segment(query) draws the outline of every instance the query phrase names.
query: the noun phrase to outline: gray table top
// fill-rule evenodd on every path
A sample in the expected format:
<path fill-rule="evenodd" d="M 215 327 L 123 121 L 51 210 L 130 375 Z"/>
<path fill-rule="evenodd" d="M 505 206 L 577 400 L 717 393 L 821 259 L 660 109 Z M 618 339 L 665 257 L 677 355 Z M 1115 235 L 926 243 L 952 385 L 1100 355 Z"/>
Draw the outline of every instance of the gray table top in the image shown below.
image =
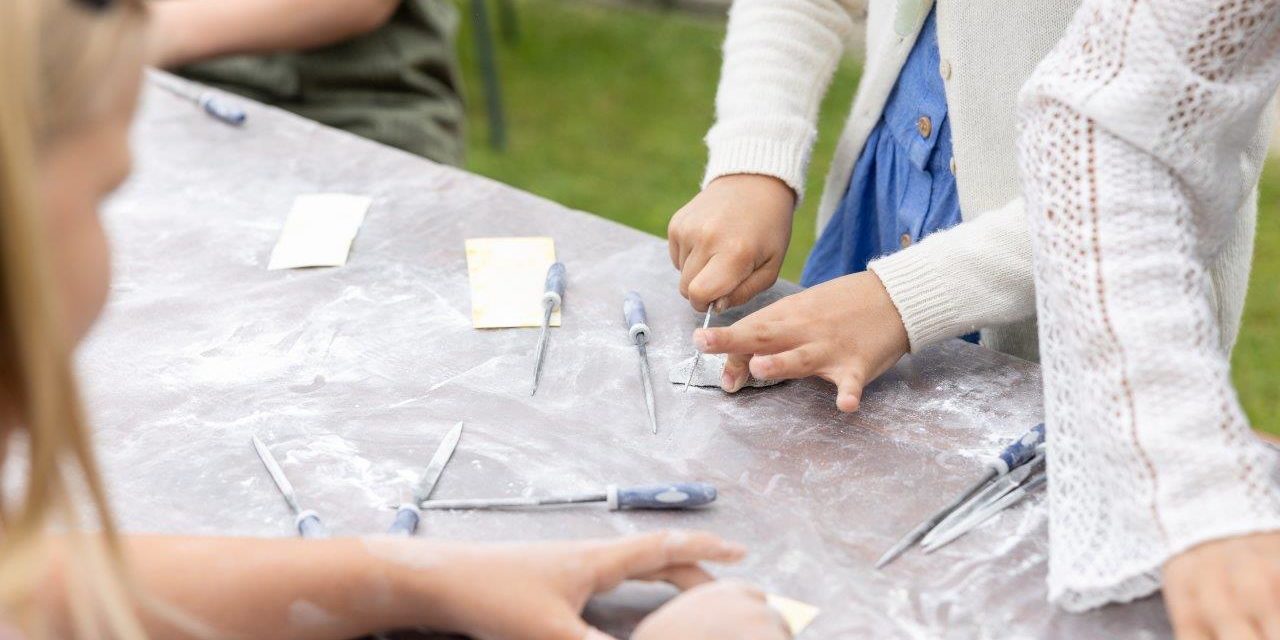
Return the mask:
<path fill-rule="evenodd" d="M 440 498 L 521 495 L 673 480 L 716 483 L 721 497 L 711 509 L 685 513 L 612 513 L 592 506 L 523 512 L 428 513 L 424 535 L 476 540 L 581 538 L 676 527 L 713 530 L 752 547 L 748 561 L 717 573 L 747 578 L 772 591 L 821 606 L 824 612 L 803 637 L 1127 637 L 1168 636 L 1162 605 L 1155 598 L 1082 615 L 1062 613 L 1044 602 L 1047 549 L 1045 507 L 1040 496 L 930 557 L 912 552 L 881 573 L 871 563 L 895 538 L 977 475 L 982 457 L 1042 419 L 1038 367 L 957 340 L 909 357 L 869 388 L 859 413 L 837 413 L 832 388 L 816 380 L 727 395 L 715 390 L 691 390 L 687 396 L 665 381 L 668 369 L 690 354 L 689 334 L 701 319 L 679 295 L 664 241 L 623 226 L 258 105 L 248 104 L 249 122 L 239 130 L 209 119 L 190 103 L 151 87 L 136 132 L 137 174 L 108 207 L 106 220 L 115 244 L 115 285 L 107 312 L 81 353 L 85 392 L 116 511 L 129 531 L 266 536 L 290 536 L 293 519 L 249 446 L 252 433 L 270 443 L 306 505 L 319 511 L 335 534 L 377 534 L 390 523 L 381 506 L 405 494 L 449 426 L 464 419 L 468 429 L 435 494 Z M 470 237 L 551 235 L 570 276 L 563 328 L 553 331 L 539 395 L 526 395 L 536 330 L 472 330 L 463 241 Z M 317 192 L 365 193 L 375 199 L 345 268 L 267 272 L 265 265 L 294 195 Z M 660 435 L 648 432 L 635 357 L 620 316 L 626 290 L 639 290 L 649 309 Z M 669 591 L 629 586 L 592 603 L 588 616 L 619 633 Z M 795 290 L 784 282 L 763 297 L 763 303 Z"/>

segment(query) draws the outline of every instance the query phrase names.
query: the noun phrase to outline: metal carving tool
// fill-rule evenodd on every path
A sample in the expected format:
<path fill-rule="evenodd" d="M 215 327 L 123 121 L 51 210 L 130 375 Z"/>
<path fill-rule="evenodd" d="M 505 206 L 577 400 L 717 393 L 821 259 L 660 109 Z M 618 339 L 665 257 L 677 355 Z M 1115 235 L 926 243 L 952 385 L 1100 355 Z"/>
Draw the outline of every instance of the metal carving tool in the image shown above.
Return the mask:
<path fill-rule="evenodd" d="M 209 90 L 192 91 L 175 79 L 158 72 L 151 72 L 150 79 L 154 85 L 178 97 L 193 103 L 211 117 L 231 126 L 242 126 L 247 119 L 247 114 L 239 105 Z"/>
<path fill-rule="evenodd" d="M 977 508 L 966 518 L 952 527 L 944 531 L 932 541 L 922 545 L 924 553 L 929 554 L 970 532 L 997 514 L 1019 502 L 1032 492 L 1036 490 L 1047 482 L 1047 474 L 1042 472 L 1023 483 L 1001 496 Z"/>
<path fill-rule="evenodd" d="M 695 349 L 695 356 L 686 381 L 684 387 L 683 391 L 687 393 L 701 360 L 702 354 L 701 350 Z M 702 326 L 704 330 L 708 328 L 713 313 L 719 301 L 709 304 Z"/>
<path fill-rule="evenodd" d="M 714 501 L 717 495 L 715 487 L 704 483 L 675 483 L 667 484 L 620 488 L 610 484 L 603 492 L 541 497 L 480 499 L 430 500 L 421 504 L 422 510 L 457 510 L 500 509 L 605 502 L 610 510 L 638 509 L 649 510 L 681 510 L 704 506 Z"/>
<path fill-rule="evenodd" d="M 640 373 L 647 412 L 653 433 L 657 435 L 658 429 L 654 397 L 651 378 L 651 373 L 647 355 L 647 344 L 649 340 L 650 329 L 647 325 L 647 314 L 641 297 L 638 292 L 632 291 L 626 294 L 623 305 L 624 320 L 628 327 L 629 335 L 638 350 Z"/>
<path fill-rule="evenodd" d="M 881 569 L 917 543 L 953 512 L 962 506 L 990 482 L 1014 469 L 1030 461 L 1035 457 L 1038 448 L 1045 440 L 1045 426 L 1040 424 L 1030 430 L 1020 438 L 1011 443 L 995 458 L 988 463 L 986 472 L 970 487 L 945 507 L 909 531 L 878 560 L 875 567 Z"/>
<path fill-rule="evenodd" d="M 929 532 L 919 543 L 921 547 L 929 546 L 937 539 L 946 534 L 949 530 L 965 521 L 975 512 L 988 506 L 1026 482 L 1028 478 L 1043 470 L 1045 461 L 1044 445 L 1042 443 L 1033 459 L 990 482 L 963 505 L 951 513 Z"/>
<path fill-rule="evenodd" d="M 429 499 L 445 468 L 452 456 L 461 438 L 464 426 L 464 422 L 459 422 L 445 435 L 415 488 L 412 502 L 400 505 L 397 509 L 396 517 L 388 531 L 389 535 L 411 536 L 415 534 L 420 522 L 419 504 Z"/>
<path fill-rule="evenodd" d="M 563 263 L 555 262 L 548 270 L 545 283 L 545 291 L 542 302 L 544 312 L 540 336 L 538 344 L 530 396 L 535 395 L 537 390 L 545 354 L 551 317 L 555 309 L 562 305 L 565 288 L 566 271 Z"/>
<path fill-rule="evenodd" d="M 252 438 L 253 446 L 258 456 L 266 468 L 275 484 L 292 511 L 296 516 L 295 525 L 301 537 L 306 538 L 323 538 L 328 537 L 328 532 L 315 511 L 301 509 L 296 498 L 295 490 L 275 458 L 263 442 L 255 434 Z"/>

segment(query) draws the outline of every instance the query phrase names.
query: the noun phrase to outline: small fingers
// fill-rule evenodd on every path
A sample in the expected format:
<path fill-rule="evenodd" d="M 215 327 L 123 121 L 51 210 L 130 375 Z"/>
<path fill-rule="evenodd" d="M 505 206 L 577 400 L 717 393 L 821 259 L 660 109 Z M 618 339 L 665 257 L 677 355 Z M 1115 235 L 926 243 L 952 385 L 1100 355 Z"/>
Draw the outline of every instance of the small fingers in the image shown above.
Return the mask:
<path fill-rule="evenodd" d="M 633 577 L 637 580 L 666 582 L 683 591 L 714 581 L 714 577 L 698 565 L 682 565 L 663 569 L 654 573 Z"/>
<path fill-rule="evenodd" d="M 708 307 L 733 291 L 752 275 L 752 265 L 749 257 L 744 254 L 728 252 L 718 252 L 712 256 L 689 283 L 687 297 L 697 310 L 705 311 Z"/>
<path fill-rule="evenodd" d="M 739 321 L 731 326 L 695 330 L 693 339 L 695 346 L 704 353 L 749 355 L 778 353 L 793 348 L 796 338 L 792 333 L 791 325 L 785 321 L 768 319 L 764 314 L 768 308 Z"/>
<path fill-rule="evenodd" d="M 732 308 L 745 304 L 762 292 L 768 289 L 776 283 L 781 266 L 781 258 L 770 261 L 753 271 L 734 289 L 723 297 L 725 308 Z"/>
<path fill-rule="evenodd" d="M 845 374 L 837 383 L 837 409 L 843 412 L 852 413 L 859 409 L 864 386 L 861 378 L 853 374 Z"/>
<path fill-rule="evenodd" d="M 710 256 L 699 250 L 694 250 L 683 259 L 680 267 L 681 275 L 679 289 L 682 296 L 689 300 L 690 295 L 689 291 L 690 283 L 696 278 L 707 262 Z"/>
<path fill-rule="evenodd" d="M 735 393 L 743 388 L 747 382 L 750 374 L 749 366 L 752 356 L 743 354 L 732 354 L 727 357 L 725 368 L 722 375 L 721 386 L 723 390 L 729 393 Z"/>
<path fill-rule="evenodd" d="M 706 532 L 666 531 L 627 537 L 618 541 L 606 544 L 596 573 L 598 589 L 609 589 L 629 578 L 652 574 L 674 566 L 690 565 L 704 561 L 730 563 L 740 561 L 747 551 L 742 546 Z"/>
<path fill-rule="evenodd" d="M 813 375 L 826 364 L 822 359 L 820 354 L 812 345 L 803 345 L 794 349 L 776 354 L 754 356 L 750 361 L 750 373 L 758 379 L 779 380 L 805 378 Z"/>

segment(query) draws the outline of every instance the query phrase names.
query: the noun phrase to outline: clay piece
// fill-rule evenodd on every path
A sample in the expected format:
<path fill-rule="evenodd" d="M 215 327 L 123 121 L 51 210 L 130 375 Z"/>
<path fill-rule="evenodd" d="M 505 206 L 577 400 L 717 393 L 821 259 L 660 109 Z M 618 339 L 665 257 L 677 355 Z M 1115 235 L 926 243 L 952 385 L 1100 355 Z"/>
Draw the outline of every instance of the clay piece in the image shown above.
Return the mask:
<path fill-rule="evenodd" d="M 692 386 L 719 388 L 726 361 L 726 356 L 717 354 L 704 354 L 702 357 L 691 383 Z M 691 357 L 678 364 L 670 370 L 669 379 L 672 384 L 684 385 L 695 358 Z M 764 388 L 780 384 L 782 380 L 760 380 L 750 376 L 744 387 Z"/>

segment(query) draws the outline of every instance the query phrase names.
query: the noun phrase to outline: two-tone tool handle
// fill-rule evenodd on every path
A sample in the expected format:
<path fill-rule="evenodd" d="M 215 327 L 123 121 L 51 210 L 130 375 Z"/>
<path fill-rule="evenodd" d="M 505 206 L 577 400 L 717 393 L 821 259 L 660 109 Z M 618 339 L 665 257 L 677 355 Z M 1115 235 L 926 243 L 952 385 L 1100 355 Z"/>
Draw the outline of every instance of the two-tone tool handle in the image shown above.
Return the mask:
<path fill-rule="evenodd" d="M 295 525 L 301 537 L 310 539 L 325 538 L 329 537 L 329 533 L 316 512 L 311 510 L 304 510 L 298 514 L 295 521 Z"/>
<path fill-rule="evenodd" d="M 247 120 L 247 114 L 242 108 L 235 104 L 220 98 L 211 92 L 206 92 L 199 95 L 196 100 L 198 106 L 210 116 L 222 122 L 232 126 L 241 126 Z"/>
<path fill-rule="evenodd" d="M 647 316 L 644 304 L 638 292 L 631 291 L 626 294 L 623 304 L 623 315 L 630 336 L 633 342 L 637 342 L 640 335 L 648 337 L 650 329 L 647 325 Z"/>
<path fill-rule="evenodd" d="M 552 311 L 562 304 L 565 292 L 566 278 L 566 269 L 564 263 L 556 262 L 550 266 L 546 274 L 545 287 L 545 291 L 542 301 L 544 308 L 550 308 Z"/>
<path fill-rule="evenodd" d="M 624 510 L 628 509 L 655 510 L 687 509 L 704 506 L 715 501 L 717 494 L 716 488 L 712 485 L 704 483 L 673 483 L 675 484 L 653 485 L 621 488 L 615 485 L 609 485 L 606 489 L 607 503 L 610 510 Z"/>
<path fill-rule="evenodd" d="M 999 476 L 1032 460 L 1036 455 L 1038 448 L 1045 444 L 1046 435 L 1045 426 L 1043 423 L 1032 428 L 1017 440 L 1009 444 L 997 457 L 990 462 L 990 466 Z"/>
<path fill-rule="evenodd" d="M 421 519 L 420 511 L 416 505 L 408 504 L 403 504 L 398 507 L 394 521 L 387 531 L 387 535 L 410 537 L 416 533 Z"/>

